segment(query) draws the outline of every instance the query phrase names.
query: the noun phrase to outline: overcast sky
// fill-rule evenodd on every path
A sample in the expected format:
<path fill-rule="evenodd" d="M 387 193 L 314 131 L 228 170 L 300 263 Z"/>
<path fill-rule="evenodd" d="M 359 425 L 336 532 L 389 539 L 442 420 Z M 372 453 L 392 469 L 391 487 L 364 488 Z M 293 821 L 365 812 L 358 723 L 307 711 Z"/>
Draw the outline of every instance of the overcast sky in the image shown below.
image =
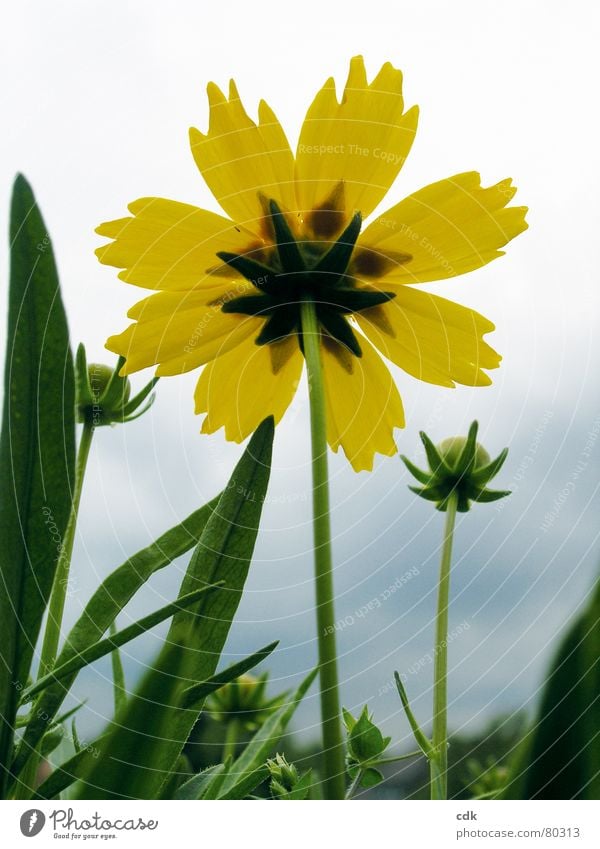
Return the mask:
<path fill-rule="evenodd" d="M 218 210 L 189 153 L 188 127 L 207 127 L 206 82 L 235 78 L 250 115 L 262 97 L 274 108 L 294 145 L 305 110 L 319 85 L 332 73 L 342 86 L 350 56 L 362 52 L 371 76 L 387 60 L 404 70 L 406 104 L 420 104 L 420 127 L 410 157 L 384 204 L 390 205 L 423 185 L 465 170 L 480 170 L 485 185 L 511 175 L 519 189 L 516 202 L 530 206 L 530 229 L 509 246 L 505 257 L 470 275 L 426 288 L 478 309 L 497 324 L 491 342 L 505 357 L 491 388 L 445 390 L 396 372 L 407 415 L 407 428 L 397 436 L 401 451 L 421 461 L 418 432 L 423 427 L 434 439 L 465 432 L 472 418 L 480 419 L 483 442 L 493 454 L 508 444 L 512 451 L 497 484 L 515 491 L 506 503 L 477 507 L 458 524 L 451 618 L 451 725 L 478 728 L 499 712 L 531 707 L 557 635 L 588 593 L 598 564 L 598 347 L 592 335 L 598 321 L 598 128 L 596 100 L 598 19 L 589 2 L 400 2 L 307 2 L 287 8 L 280 2 L 66 2 L 5 4 L 0 35 L 3 110 L 0 225 L 4 233 L 13 174 L 20 170 L 31 180 L 53 238 L 74 342 L 85 341 L 91 359 L 111 361 L 103 340 L 124 327 L 126 310 L 140 295 L 94 258 L 97 223 L 124 215 L 128 201 L 155 194 Z M 379 459 L 373 473 L 355 474 L 341 456 L 331 462 L 338 618 L 347 623 L 339 636 L 345 705 L 355 709 L 367 700 L 397 741 L 408 733 L 389 683 L 394 669 L 405 672 L 417 713 L 425 723 L 430 714 L 432 622 L 441 516 L 409 494 L 407 475 L 398 459 Z M 213 496 L 226 481 L 242 449 L 218 435 L 200 436 L 192 398 L 195 375 L 162 380 L 153 412 L 130 426 L 97 434 L 83 504 L 68 616 L 73 619 L 100 578 L 132 552 Z M 246 653 L 277 637 L 283 642 L 271 665 L 279 687 L 286 687 L 316 661 L 310 540 L 308 412 L 304 387 L 278 430 L 270 492 L 247 590 L 231 635 L 229 652 Z M 159 575 L 120 619 L 121 624 L 175 596 L 183 563 Z M 79 682 L 80 693 L 92 693 L 86 723 L 97 726 L 110 704 L 106 684 L 108 666 L 100 664 Z M 160 629 L 124 652 L 131 683 L 159 647 Z M 367 616 L 357 613 L 410 572 L 410 580 Z M 318 700 L 309 697 L 296 726 L 311 734 Z M 6 251 L 2 251 L 2 279 L 6 279 Z"/>

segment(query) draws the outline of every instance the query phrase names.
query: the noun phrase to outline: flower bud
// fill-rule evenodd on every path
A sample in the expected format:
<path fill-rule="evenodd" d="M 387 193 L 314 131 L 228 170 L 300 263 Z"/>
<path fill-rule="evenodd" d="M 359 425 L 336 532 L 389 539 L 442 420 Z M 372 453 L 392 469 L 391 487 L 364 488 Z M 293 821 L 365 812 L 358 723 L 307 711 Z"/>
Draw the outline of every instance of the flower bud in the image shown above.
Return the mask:
<path fill-rule="evenodd" d="M 453 437 L 443 440 L 437 447 L 424 432 L 419 433 L 425 448 L 430 470 L 423 471 L 402 455 L 402 459 L 410 473 L 420 482 L 421 487 L 408 487 L 414 492 L 424 499 L 434 502 L 439 510 L 446 511 L 451 497 L 455 498 L 458 512 L 468 512 L 472 502 L 485 503 L 495 501 L 509 495 L 510 491 L 490 490 L 486 488 L 487 484 L 500 470 L 509 451 L 506 447 L 493 462 L 484 447 L 476 441 L 478 424 L 475 420 L 471 426 L 467 437 Z"/>
<path fill-rule="evenodd" d="M 131 387 L 128 377 L 120 377 L 119 372 L 125 362 L 120 358 L 115 367 L 94 363 L 87 365 L 85 349 L 80 344 L 76 358 L 76 407 L 78 422 L 87 423 L 94 427 L 127 422 L 143 414 L 153 403 L 155 395 L 149 395 L 157 379 L 152 381 L 130 401 Z M 141 405 L 148 398 L 147 404 L 140 409 Z"/>
<path fill-rule="evenodd" d="M 287 694 L 285 693 L 274 698 L 267 699 L 265 693 L 269 675 L 266 673 L 258 677 L 248 674 L 242 675 L 215 691 L 209 698 L 207 706 L 215 720 L 222 722 L 229 722 L 235 719 L 239 721 L 247 731 L 254 731 L 261 727 L 272 711 L 281 705 Z"/>
<path fill-rule="evenodd" d="M 311 771 L 307 772 L 301 777 L 295 765 L 288 762 L 284 755 L 277 753 L 273 759 L 267 759 L 266 763 L 271 779 L 270 788 L 273 799 L 284 800 L 299 800 L 306 799 L 310 791 L 311 779 Z"/>

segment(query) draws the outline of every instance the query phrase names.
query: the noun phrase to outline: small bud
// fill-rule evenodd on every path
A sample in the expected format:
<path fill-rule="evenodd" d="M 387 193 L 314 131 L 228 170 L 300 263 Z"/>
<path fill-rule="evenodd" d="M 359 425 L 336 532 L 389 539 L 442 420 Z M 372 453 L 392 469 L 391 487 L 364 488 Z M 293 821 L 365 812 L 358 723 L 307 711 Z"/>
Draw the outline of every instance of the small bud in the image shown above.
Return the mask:
<path fill-rule="evenodd" d="M 287 692 L 267 700 L 265 693 L 269 675 L 266 673 L 258 677 L 248 674 L 242 675 L 214 692 L 208 699 L 207 706 L 214 719 L 220 722 L 228 722 L 238 719 L 246 731 L 254 731 L 261 727 L 272 711 L 281 705 L 285 699 Z"/>
<path fill-rule="evenodd" d="M 288 762 L 284 755 L 277 753 L 274 759 L 267 759 L 267 767 L 271 777 L 270 790 L 274 799 L 283 800 L 301 800 L 307 798 L 311 783 L 311 772 L 309 771 L 301 778 L 295 765 Z"/>
<path fill-rule="evenodd" d="M 510 491 L 498 491 L 486 489 L 486 485 L 500 470 L 508 453 L 507 447 L 492 461 L 487 451 L 476 440 L 478 424 L 475 420 L 471 426 L 467 437 L 454 437 L 445 439 L 436 447 L 424 432 L 419 433 L 425 448 L 429 466 L 429 471 L 424 471 L 415 466 L 406 456 L 401 457 L 408 470 L 423 486 L 409 488 L 421 497 L 434 502 L 439 510 L 446 511 L 451 494 L 457 497 L 457 509 L 461 512 L 468 512 L 472 502 L 486 503 L 498 500 L 510 494 Z"/>
<path fill-rule="evenodd" d="M 348 760 L 349 767 L 359 766 L 365 770 L 372 763 L 377 762 L 391 741 L 391 737 L 384 737 L 380 730 L 373 722 L 366 705 L 357 720 L 346 709 L 342 710 L 347 732 Z"/>
<path fill-rule="evenodd" d="M 119 373 L 125 361 L 120 357 L 114 368 L 101 364 L 92 363 L 88 367 L 84 345 L 79 345 L 76 357 L 76 405 L 78 422 L 91 424 L 95 427 L 131 421 L 146 412 L 154 401 L 154 396 L 150 394 L 158 379 L 153 379 L 131 400 L 131 387 L 128 377 L 120 377 Z M 146 406 L 140 407 L 147 398 Z"/>

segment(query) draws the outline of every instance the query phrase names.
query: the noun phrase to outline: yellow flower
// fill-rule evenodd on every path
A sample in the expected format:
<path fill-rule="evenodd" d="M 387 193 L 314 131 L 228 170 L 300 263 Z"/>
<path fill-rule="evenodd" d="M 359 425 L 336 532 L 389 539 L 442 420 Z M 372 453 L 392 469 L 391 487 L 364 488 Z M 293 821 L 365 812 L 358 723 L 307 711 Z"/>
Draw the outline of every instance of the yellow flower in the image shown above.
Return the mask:
<path fill-rule="evenodd" d="M 157 364 L 158 376 L 174 375 L 204 366 L 195 391 L 196 413 L 206 413 L 201 430 L 210 434 L 223 426 L 228 440 L 243 441 L 269 413 L 279 422 L 293 398 L 304 368 L 299 301 L 309 298 L 316 302 L 327 405 L 327 438 L 334 452 L 341 446 L 355 470 L 372 469 L 374 453 L 395 454 L 393 429 L 405 426 L 401 398 L 381 354 L 417 379 L 444 386 L 490 384 L 486 370 L 498 367 L 501 358 L 482 338 L 495 326 L 478 313 L 413 286 L 469 272 L 502 255 L 501 247 L 526 228 L 524 207 L 507 207 L 515 192 L 509 179 L 484 189 L 476 172 L 462 173 L 424 187 L 374 219 L 364 230 L 361 223 L 374 211 L 394 181 L 411 148 L 417 127 L 418 107 L 404 111 L 401 72 L 387 62 L 369 84 L 362 57 L 354 57 L 341 102 L 337 100 L 334 80 L 329 78 L 310 106 L 301 130 L 295 157 L 274 112 L 261 100 L 257 124 L 246 114 L 233 81 L 227 99 L 215 84 L 209 84 L 210 121 L 207 134 L 190 130 L 192 154 L 204 179 L 229 218 L 183 203 L 149 196 L 129 204 L 131 216 L 102 224 L 96 232 L 113 240 L 96 251 L 101 262 L 119 268 L 122 281 L 156 291 L 128 311 L 135 323 L 106 342 L 108 349 L 126 358 L 123 375 Z"/>

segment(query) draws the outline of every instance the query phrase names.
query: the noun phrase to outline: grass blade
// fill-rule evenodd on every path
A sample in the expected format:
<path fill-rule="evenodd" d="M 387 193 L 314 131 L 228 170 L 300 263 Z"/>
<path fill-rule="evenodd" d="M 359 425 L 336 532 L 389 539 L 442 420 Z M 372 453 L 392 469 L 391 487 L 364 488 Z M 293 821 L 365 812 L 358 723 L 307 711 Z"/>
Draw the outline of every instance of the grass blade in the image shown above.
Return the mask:
<path fill-rule="evenodd" d="M 19 689 L 26 684 L 43 616 L 51 590 L 59 552 L 70 513 L 75 452 L 74 377 L 67 324 L 51 242 L 31 189 L 24 177 L 18 175 L 13 188 L 10 229 L 11 253 L 4 405 L 0 451 L 0 638 L 0 796 L 5 799 Z"/>

